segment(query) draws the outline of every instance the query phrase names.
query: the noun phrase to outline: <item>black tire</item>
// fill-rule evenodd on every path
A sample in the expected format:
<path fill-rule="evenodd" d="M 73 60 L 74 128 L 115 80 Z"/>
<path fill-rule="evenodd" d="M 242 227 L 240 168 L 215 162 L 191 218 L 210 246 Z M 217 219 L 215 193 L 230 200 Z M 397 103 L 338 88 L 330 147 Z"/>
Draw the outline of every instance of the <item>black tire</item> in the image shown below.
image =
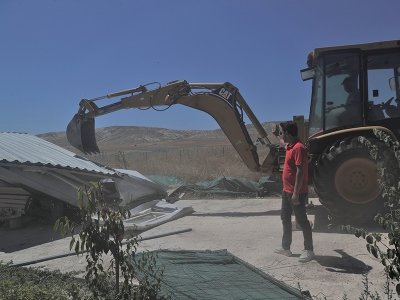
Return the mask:
<path fill-rule="evenodd" d="M 361 223 L 373 221 L 374 216 L 378 213 L 384 210 L 384 200 L 382 196 L 382 188 L 378 182 L 379 176 L 377 170 L 376 163 L 372 158 L 369 150 L 367 146 L 363 145 L 358 141 L 358 137 L 351 137 L 338 141 L 333 145 L 328 147 L 320 156 L 314 168 L 314 187 L 322 205 L 327 209 L 330 214 L 348 222 L 355 223 Z M 399 164 L 392 150 L 382 142 L 376 139 L 370 139 L 369 141 L 378 147 L 379 157 L 377 161 L 383 164 L 387 172 L 394 174 L 399 174 Z"/>

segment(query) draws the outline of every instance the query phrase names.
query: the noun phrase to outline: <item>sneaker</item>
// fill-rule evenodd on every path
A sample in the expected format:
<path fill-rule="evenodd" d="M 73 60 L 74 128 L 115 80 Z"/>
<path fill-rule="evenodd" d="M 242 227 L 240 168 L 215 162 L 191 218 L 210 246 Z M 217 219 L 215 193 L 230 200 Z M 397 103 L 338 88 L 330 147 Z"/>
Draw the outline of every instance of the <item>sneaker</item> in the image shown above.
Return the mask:
<path fill-rule="evenodd" d="M 312 260 L 315 256 L 314 252 L 310 250 L 304 250 L 302 254 L 300 256 L 298 261 L 301 262 L 308 262 Z"/>
<path fill-rule="evenodd" d="M 281 246 L 277 248 L 274 251 L 275 253 L 290 257 L 292 254 L 291 250 L 289 249 L 285 249 Z"/>

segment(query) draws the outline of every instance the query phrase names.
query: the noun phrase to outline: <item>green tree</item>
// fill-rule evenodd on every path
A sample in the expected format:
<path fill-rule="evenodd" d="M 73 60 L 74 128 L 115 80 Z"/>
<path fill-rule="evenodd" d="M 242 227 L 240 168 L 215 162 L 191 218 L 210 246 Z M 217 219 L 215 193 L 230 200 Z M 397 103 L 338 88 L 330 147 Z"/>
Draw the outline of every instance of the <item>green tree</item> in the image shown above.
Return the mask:
<path fill-rule="evenodd" d="M 65 217 L 58 220 L 55 225 L 55 231 L 59 230 L 63 237 L 70 233 L 72 238 L 70 244 L 70 249 L 74 249 L 77 255 L 86 253 L 86 263 L 85 280 L 88 290 L 84 295 L 76 295 L 80 299 L 165 299 L 170 296 L 158 296 L 161 286 L 161 280 L 164 269 L 156 267 L 156 256 L 148 251 L 140 255 L 136 255 L 139 238 L 135 235 L 123 243 L 125 232 L 123 221 L 131 215 L 129 210 L 114 203 L 106 203 L 103 196 L 101 184 L 91 182 L 89 186 L 83 186 L 78 191 L 78 203 L 80 211 L 81 223 L 77 224 Z M 107 269 L 103 268 L 103 255 L 111 254 L 111 264 Z M 74 230 L 77 225 L 81 226 L 79 234 L 75 235 Z"/>

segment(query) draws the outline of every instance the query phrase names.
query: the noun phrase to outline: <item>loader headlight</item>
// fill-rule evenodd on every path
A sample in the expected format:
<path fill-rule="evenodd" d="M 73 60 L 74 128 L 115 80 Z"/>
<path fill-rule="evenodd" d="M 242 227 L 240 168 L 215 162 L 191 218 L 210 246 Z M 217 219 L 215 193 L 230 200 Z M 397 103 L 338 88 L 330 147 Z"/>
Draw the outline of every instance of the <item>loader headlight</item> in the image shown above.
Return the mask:
<path fill-rule="evenodd" d="M 304 81 L 314 78 L 316 75 L 315 68 L 313 67 L 311 68 L 309 68 L 301 70 L 300 73 L 303 81 Z"/>

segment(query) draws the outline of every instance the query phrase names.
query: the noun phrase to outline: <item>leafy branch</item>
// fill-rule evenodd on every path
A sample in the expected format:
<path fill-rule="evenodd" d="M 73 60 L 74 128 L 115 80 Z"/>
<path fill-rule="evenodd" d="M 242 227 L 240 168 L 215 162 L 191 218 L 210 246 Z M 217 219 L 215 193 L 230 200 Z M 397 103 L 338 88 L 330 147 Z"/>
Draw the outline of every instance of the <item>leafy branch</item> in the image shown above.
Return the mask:
<path fill-rule="evenodd" d="M 121 207 L 114 203 L 108 203 L 104 200 L 101 183 L 91 182 L 89 186 L 83 186 L 78 189 L 78 204 L 80 211 L 81 223 L 77 224 L 65 217 L 56 221 L 54 231 L 59 230 L 63 236 L 71 234 L 70 250 L 74 249 L 77 255 L 82 255 L 86 252 L 86 260 L 87 264 L 84 278 L 89 291 L 89 295 L 79 295 L 79 299 L 168 299 L 168 294 L 165 298 L 158 296 L 161 286 L 161 280 L 163 273 L 163 269 L 156 267 L 156 255 L 146 251 L 136 258 L 136 253 L 139 240 L 138 236 L 131 236 L 126 242 L 122 243 L 125 235 L 124 220 L 132 215 L 126 207 Z M 112 258 L 108 268 L 104 269 L 103 255 L 110 254 Z M 74 231 L 77 226 L 81 226 L 79 233 L 75 235 Z"/>

